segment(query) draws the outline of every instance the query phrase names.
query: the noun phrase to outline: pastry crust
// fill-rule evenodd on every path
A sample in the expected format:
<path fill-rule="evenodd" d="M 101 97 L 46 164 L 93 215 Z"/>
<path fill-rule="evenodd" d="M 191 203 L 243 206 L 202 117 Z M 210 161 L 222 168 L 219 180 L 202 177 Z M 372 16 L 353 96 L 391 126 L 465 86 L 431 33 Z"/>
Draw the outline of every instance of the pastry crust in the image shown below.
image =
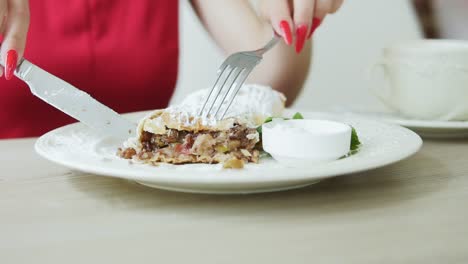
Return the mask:
<path fill-rule="evenodd" d="M 180 164 L 193 163 L 224 163 L 226 167 L 242 167 L 245 162 L 258 162 L 260 153 L 259 148 L 260 136 L 256 129 L 264 122 L 265 118 L 282 112 L 285 100 L 284 96 L 268 87 L 253 86 L 243 89 L 244 97 L 238 96 L 238 105 L 233 105 L 234 109 L 241 111 L 222 120 L 218 120 L 208 117 L 201 117 L 197 115 L 201 93 L 199 92 L 188 97 L 189 103 L 178 105 L 164 109 L 155 110 L 142 119 L 138 125 L 136 138 L 129 139 L 118 153 L 121 157 L 149 164 L 166 163 Z M 255 101 L 255 96 L 268 99 L 265 104 Z M 259 107 L 252 107 L 252 103 L 257 103 Z M 259 108 L 266 111 L 254 111 Z"/>
<path fill-rule="evenodd" d="M 137 129 L 139 136 L 144 131 L 150 132 L 154 134 L 166 134 L 168 129 L 182 130 L 195 132 L 204 131 L 222 131 L 231 128 L 236 122 L 240 124 L 246 124 L 246 121 L 239 118 L 230 118 L 218 121 L 208 118 L 197 117 L 189 113 L 168 111 L 164 109 L 154 111 L 141 120 Z"/>
<path fill-rule="evenodd" d="M 156 110 L 141 120 L 137 129 L 137 138 L 128 140 L 126 148 L 120 150 L 119 156 L 148 164 L 156 164 L 160 162 L 176 164 L 199 163 L 217 163 L 242 164 L 246 162 L 258 162 L 259 156 L 259 150 L 255 148 L 259 140 L 259 134 L 255 128 L 247 126 L 253 122 L 240 118 L 230 118 L 218 121 L 200 118 L 181 112 L 175 112 L 171 110 Z M 240 162 L 231 162 L 235 160 Z"/>

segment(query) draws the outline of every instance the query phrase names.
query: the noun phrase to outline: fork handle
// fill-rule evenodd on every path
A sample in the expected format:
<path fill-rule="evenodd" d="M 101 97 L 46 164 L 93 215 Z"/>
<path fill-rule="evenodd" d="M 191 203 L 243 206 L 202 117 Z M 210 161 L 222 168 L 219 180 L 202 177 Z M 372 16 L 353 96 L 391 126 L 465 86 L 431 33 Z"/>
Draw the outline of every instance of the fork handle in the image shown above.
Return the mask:
<path fill-rule="evenodd" d="M 276 32 L 274 32 L 273 37 L 265 46 L 260 49 L 254 51 L 255 54 L 260 57 L 266 52 L 272 48 L 278 43 L 281 38 Z"/>

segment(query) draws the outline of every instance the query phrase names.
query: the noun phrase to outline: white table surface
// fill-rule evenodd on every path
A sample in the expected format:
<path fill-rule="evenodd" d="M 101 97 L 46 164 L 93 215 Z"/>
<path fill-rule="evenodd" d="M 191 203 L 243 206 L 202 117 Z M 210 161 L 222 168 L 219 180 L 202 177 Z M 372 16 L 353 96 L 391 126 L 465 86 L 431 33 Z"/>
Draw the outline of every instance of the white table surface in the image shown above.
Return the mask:
<path fill-rule="evenodd" d="M 152 189 L 124 180 L 102 177 L 71 171 L 40 158 L 33 150 L 34 139 L 0 141 L 0 264 L 17 263 L 393 263 L 468 263 L 468 140 L 426 141 L 421 151 L 411 158 L 391 166 L 359 174 L 334 178 L 303 189 L 276 193 L 241 196 L 220 196 L 185 194 Z"/>

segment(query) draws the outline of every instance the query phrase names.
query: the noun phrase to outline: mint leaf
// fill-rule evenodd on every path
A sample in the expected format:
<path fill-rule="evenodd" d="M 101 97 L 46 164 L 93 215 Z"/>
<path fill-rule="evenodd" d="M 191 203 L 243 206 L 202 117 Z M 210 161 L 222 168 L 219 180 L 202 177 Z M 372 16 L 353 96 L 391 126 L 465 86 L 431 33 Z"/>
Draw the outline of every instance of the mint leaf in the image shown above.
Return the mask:
<path fill-rule="evenodd" d="M 272 122 L 273 118 L 274 117 L 269 117 L 267 118 L 266 118 L 264 122 L 263 123 L 263 124 L 267 123 Z M 263 133 L 262 132 L 262 125 L 258 126 L 260 127 L 256 127 L 258 128 L 256 129 L 259 134 Z"/>
<path fill-rule="evenodd" d="M 262 125 L 258 126 L 256 130 L 257 130 L 257 131 L 261 136 L 262 132 L 262 126 L 260 126 Z"/>
<path fill-rule="evenodd" d="M 352 151 L 356 151 L 359 147 L 361 144 L 360 140 L 359 139 L 358 135 L 354 127 L 350 127 L 352 128 L 351 141 L 350 150 Z"/>
<path fill-rule="evenodd" d="M 298 112 L 294 114 L 292 118 L 293 119 L 304 119 L 304 118 L 301 113 Z"/>

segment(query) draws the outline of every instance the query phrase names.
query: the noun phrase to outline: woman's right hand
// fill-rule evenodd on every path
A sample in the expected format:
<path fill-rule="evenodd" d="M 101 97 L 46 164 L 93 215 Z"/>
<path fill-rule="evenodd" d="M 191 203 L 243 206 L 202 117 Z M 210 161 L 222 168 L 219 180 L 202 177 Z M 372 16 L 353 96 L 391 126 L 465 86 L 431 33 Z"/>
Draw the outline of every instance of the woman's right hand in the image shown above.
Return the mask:
<path fill-rule="evenodd" d="M 1 43 L 0 54 L 0 78 L 5 72 L 5 77 L 8 81 L 12 78 L 18 62 L 18 59 L 23 57 L 25 47 L 30 18 L 29 11 L 29 0 L 0 0 L 0 40 L 3 36 L 3 42 Z"/>
<path fill-rule="evenodd" d="M 276 32 L 282 36 L 288 45 L 293 45 L 293 34 L 295 37 L 295 48 L 297 53 L 301 52 L 307 39 L 310 39 L 315 30 L 319 27 L 322 22 L 327 15 L 335 13 L 341 6 L 345 0 L 268 0 L 264 0 L 259 2 L 258 6 L 260 15 L 270 22 Z"/>

